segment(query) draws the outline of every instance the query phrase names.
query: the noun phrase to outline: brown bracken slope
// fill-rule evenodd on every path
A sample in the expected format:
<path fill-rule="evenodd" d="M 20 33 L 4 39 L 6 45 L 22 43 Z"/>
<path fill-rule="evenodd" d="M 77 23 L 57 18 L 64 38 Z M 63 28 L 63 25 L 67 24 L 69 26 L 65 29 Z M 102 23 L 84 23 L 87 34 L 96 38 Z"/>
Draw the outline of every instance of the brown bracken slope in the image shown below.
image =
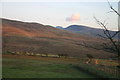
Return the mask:
<path fill-rule="evenodd" d="M 45 53 L 50 54 L 68 54 L 69 56 L 80 57 L 86 57 L 86 54 L 91 54 L 96 58 L 108 58 L 113 57 L 116 55 L 110 52 L 106 52 L 105 49 L 104 51 L 101 45 L 105 40 L 100 39 L 98 38 L 86 36 L 75 33 L 74 33 L 67 31 L 55 28 L 51 26 L 39 24 L 37 23 L 33 23 L 17 21 L 14 20 L 2 19 L 2 27 L 3 45 L 3 52 L 9 51 L 14 52 L 18 52 L 25 53 L 23 52 L 36 53 L 34 54 L 38 53 L 43 54 Z"/>

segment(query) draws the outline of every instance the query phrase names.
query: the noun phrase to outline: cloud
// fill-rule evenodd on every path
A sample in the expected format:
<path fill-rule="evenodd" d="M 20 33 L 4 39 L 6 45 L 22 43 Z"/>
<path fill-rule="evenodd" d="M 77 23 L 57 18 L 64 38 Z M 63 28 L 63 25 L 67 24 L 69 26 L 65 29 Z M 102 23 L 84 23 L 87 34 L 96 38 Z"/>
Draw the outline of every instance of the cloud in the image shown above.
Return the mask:
<path fill-rule="evenodd" d="M 67 17 L 66 20 L 67 21 L 75 22 L 80 20 L 80 14 L 79 13 L 75 13 L 74 15 L 73 13 L 71 17 Z"/>

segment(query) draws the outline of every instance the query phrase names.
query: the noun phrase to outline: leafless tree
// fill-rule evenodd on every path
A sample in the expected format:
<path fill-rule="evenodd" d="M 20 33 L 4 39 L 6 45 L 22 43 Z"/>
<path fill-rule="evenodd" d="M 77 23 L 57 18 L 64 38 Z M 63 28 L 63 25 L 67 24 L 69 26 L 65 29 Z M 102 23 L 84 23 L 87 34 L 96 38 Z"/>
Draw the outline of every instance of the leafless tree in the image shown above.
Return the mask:
<path fill-rule="evenodd" d="M 107 26 L 106 21 L 102 22 L 95 17 L 94 18 L 99 25 L 103 28 L 103 31 L 105 36 L 103 36 L 99 34 L 98 35 L 103 38 L 108 39 L 114 47 L 115 51 L 118 52 L 118 57 L 120 57 L 120 50 L 119 41 L 119 37 L 117 43 L 115 39 L 114 41 L 114 37 L 120 33 L 120 31 L 118 31 L 112 35 L 108 29 Z M 119 17 L 120 17 L 120 13 L 112 7 L 109 1 L 108 2 L 109 6 L 112 11 L 109 12 L 113 12 L 117 14 L 118 16 Z"/>

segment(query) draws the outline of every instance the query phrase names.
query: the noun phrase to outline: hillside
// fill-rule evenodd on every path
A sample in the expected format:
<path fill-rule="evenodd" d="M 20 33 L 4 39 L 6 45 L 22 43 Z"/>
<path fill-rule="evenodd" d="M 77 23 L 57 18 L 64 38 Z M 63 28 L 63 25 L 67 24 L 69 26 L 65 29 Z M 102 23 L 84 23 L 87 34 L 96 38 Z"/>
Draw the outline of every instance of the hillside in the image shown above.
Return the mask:
<path fill-rule="evenodd" d="M 74 36 L 76 35 L 73 33 L 71 33 L 67 31 L 57 29 L 50 26 L 48 26 L 36 23 L 32 23 L 24 22 L 16 21 L 12 20 L 2 19 L 3 29 L 3 35 L 7 36 L 11 36 L 15 35 L 20 36 L 27 36 L 31 37 L 38 36 L 55 37 L 62 36 L 60 37 L 71 36 L 69 37 Z"/>
<path fill-rule="evenodd" d="M 85 35 L 87 35 L 95 37 L 101 37 L 99 36 L 98 35 L 98 34 L 104 36 L 105 38 L 105 35 L 103 31 L 103 29 L 93 28 L 87 26 L 79 25 L 71 25 L 66 28 L 64 28 L 64 30 L 73 32 Z M 115 34 L 117 32 L 115 31 L 109 31 L 111 35 Z M 114 37 L 117 39 L 118 37 L 119 36 Z"/>
<path fill-rule="evenodd" d="M 72 32 L 59 29 L 55 28 L 51 26 L 48 26 L 37 23 L 33 23 L 17 21 L 14 20 L 2 19 L 2 23 L 3 47 L 3 53 L 7 52 L 5 51 L 17 52 L 26 53 L 24 52 L 34 53 L 45 54 L 43 53 L 52 54 L 68 54 L 69 56 L 78 57 L 86 57 L 86 54 L 91 54 L 96 58 L 108 58 L 116 56 L 116 55 L 111 52 L 107 52 L 103 50 L 102 46 L 101 46 L 103 42 L 105 42 L 106 41 L 99 38 L 90 37 L 82 35 L 76 33 L 72 33 Z"/>

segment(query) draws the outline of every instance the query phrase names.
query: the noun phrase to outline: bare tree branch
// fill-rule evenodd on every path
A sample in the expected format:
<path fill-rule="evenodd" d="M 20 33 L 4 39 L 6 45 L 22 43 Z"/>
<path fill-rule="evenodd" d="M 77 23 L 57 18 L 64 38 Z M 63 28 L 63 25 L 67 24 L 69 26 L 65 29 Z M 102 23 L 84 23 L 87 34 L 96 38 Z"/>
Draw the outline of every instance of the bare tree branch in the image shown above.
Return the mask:
<path fill-rule="evenodd" d="M 109 31 L 105 25 L 105 24 L 101 22 L 94 16 L 94 18 L 97 22 L 97 24 L 99 24 L 103 29 L 104 27 L 103 31 L 107 38 L 110 38 L 111 36 L 111 35 Z M 105 21 L 104 20 L 104 22 L 105 22 Z"/>
<path fill-rule="evenodd" d="M 108 11 L 110 12 L 106 12 L 108 13 L 115 12 L 113 11 Z"/>
<path fill-rule="evenodd" d="M 112 38 L 116 36 L 120 31 L 117 31 L 116 33 L 112 35 Z"/>
<path fill-rule="evenodd" d="M 112 7 L 109 1 L 108 2 L 108 3 L 110 7 L 111 11 L 112 9 L 114 13 L 115 12 L 119 17 L 120 15 L 120 13 Z"/>
<path fill-rule="evenodd" d="M 113 46 L 109 49 L 114 49 L 117 53 L 118 51 L 118 57 L 120 57 L 120 50 L 119 41 L 117 42 L 113 39 L 120 31 L 118 31 L 112 35 L 108 29 L 107 30 L 107 25 L 106 20 L 103 22 L 99 21 L 94 15 L 94 19 L 96 20 L 97 24 L 98 24 L 103 28 L 103 32 L 105 36 L 105 37 L 99 34 L 97 35 L 103 38 L 108 39 L 111 43 Z M 120 13 L 112 7 L 109 1 L 108 2 L 108 3 L 110 7 L 110 9 L 113 10 L 109 12 L 113 12 L 116 13 L 120 18 Z M 117 43 L 118 43 L 118 44 L 117 45 Z M 107 43 L 107 45 L 108 45 L 108 44 Z M 110 47 L 110 46 L 109 45 L 109 47 Z"/>
<path fill-rule="evenodd" d="M 115 49 L 115 51 L 118 51 L 119 53 L 119 47 L 116 43 L 113 38 L 114 37 L 119 33 L 119 31 L 112 35 L 111 36 L 110 32 L 105 25 L 105 24 L 100 21 L 94 16 L 94 18 L 99 25 L 103 28 L 103 31 L 106 37 L 99 35 L 100 36 L 104 38 L 109 39 L 113 45 Z M 120 54 L 117 55 L 120 56 Z"/>

